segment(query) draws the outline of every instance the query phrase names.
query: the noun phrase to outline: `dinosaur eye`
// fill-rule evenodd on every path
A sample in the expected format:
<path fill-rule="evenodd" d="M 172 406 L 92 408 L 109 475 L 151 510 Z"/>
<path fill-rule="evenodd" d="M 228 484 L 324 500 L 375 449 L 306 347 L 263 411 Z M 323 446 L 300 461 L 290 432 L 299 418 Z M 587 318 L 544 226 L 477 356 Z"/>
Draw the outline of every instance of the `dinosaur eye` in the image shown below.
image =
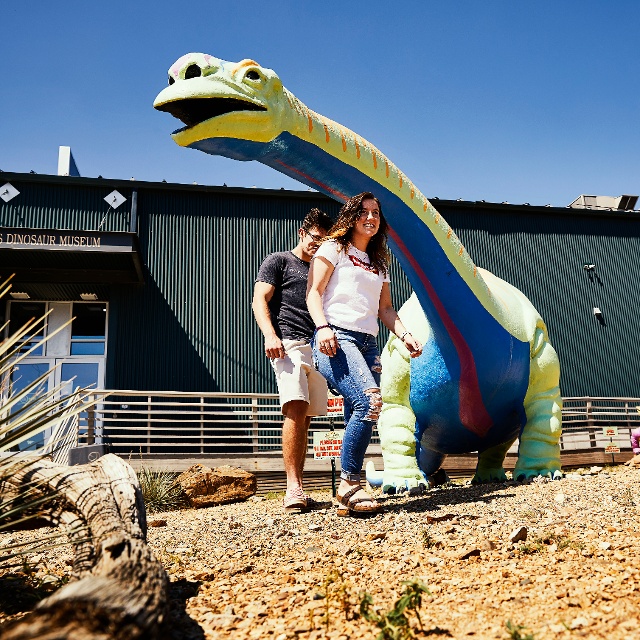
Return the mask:
<path fill-rule="evenodd" d="M 170 85 L 174 84 L 175 80 L 172 76 L 169 76 L 168 79 L 168 84 Z"/>
<path fill-rule="evenodd" d="M 254 70 L 250 70 L 246 73 L 245 77 L 251 80 L 260 80 L 261 78 L 260 74 L 256 71 Z"/>
<path fill-rule="evenodd" d="M 186 69 L 185 74 L 185 79 L 189 79 L 197 77 L 200 77 L 202 73 L 200 68 L 197 64 L 192 64 Z"/>

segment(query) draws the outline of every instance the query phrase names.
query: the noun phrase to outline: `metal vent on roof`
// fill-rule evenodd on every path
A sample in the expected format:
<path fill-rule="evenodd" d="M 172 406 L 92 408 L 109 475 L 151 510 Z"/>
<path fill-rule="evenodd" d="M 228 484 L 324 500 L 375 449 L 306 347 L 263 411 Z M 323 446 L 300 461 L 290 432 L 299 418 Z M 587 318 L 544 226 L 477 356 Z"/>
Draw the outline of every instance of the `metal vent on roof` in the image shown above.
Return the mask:
<path fill-rule="evenodd" d="M 601 210 L 634 210 L 639 197 L 635 195 L 622 195 L 617 197 L 609 196 L 586 195 L 581 195 L 569 205 L 572 208 L 583 208 Z"/>

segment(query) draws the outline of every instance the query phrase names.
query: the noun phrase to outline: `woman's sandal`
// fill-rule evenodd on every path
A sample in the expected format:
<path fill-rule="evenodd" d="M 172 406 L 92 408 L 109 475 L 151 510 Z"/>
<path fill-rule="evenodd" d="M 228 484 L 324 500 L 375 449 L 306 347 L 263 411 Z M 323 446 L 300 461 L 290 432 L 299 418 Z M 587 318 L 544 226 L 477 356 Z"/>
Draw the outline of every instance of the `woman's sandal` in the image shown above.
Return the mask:
<path fill-rule="evenodd" d="M 355 514 L 375 514 L 380 512 L 382 508 L 373 497 L 367 494 L 367 498 L 355 498 L 354 495 L 360 491 L 364 491 L 361 486 L 355 486 L 342 496 L 338 495 L 336 496 L 339 503 L 337 514 L 339 516 L 347 516 Z M 361 503 L 370 503 L 371 506 L 365 506 Z"/>

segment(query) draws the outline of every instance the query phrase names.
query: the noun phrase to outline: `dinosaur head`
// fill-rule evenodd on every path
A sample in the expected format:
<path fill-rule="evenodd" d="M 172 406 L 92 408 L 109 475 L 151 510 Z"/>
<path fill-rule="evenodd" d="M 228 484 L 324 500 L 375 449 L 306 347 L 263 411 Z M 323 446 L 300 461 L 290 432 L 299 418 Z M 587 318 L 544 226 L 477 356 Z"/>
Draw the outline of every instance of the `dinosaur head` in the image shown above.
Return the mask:
<path fill-rule="evenodd" d="M 227 62 L 203 53 L 189 53 L 178 59 L 169 69 L 169 86 L 159 93 L 154 102 L 154 108 L 169 113 L 183 122 L 186 126 L 173 132 L 172 137 L 180 146 L 190 146 L 202 140 L 217 138 L 232 138 L 256 142 L 268 142 L 282 133 L 281 119 L 286 99 L 281 81 L 274 71 L 262 67 L 252 60 L 243 60 L 237 63 Z"/>

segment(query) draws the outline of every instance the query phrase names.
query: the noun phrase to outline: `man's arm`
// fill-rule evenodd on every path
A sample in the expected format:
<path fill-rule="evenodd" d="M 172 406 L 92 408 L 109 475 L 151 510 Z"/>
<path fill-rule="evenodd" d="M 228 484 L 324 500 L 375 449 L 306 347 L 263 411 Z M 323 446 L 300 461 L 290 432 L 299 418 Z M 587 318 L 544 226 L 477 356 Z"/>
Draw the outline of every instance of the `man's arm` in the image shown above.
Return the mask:
<path fill-rule="evenodd" d="M 285 358 L 285 351 L 281 341 L 277 335 L 272 323 L 268 304 L 272 297 L 275 291 L 275 286 L 264 282 L 255 282 L 254 293 L 252 303 L 252 309 L 257 323 L 264 337 L 265 345 L 265 354 L 270 359 L 281 358 Z"/>

